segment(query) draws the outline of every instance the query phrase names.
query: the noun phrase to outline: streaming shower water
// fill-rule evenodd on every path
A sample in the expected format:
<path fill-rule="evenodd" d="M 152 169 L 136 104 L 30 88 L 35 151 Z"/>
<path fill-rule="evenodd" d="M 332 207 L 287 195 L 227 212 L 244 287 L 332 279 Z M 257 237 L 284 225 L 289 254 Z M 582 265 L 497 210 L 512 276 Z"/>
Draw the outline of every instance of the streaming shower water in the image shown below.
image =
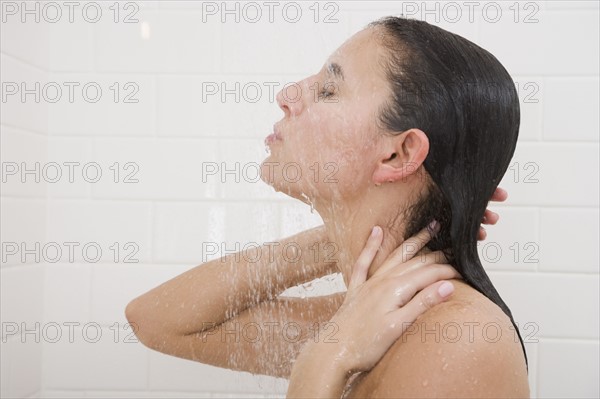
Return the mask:
<path fill-rule="evenodd" d="M 301 196 L 308 202 L 310 206 L 310 210 L 311 214 L 314 214 L 314 204 L 310 199 L 305 193 L 301 193 Z"/>

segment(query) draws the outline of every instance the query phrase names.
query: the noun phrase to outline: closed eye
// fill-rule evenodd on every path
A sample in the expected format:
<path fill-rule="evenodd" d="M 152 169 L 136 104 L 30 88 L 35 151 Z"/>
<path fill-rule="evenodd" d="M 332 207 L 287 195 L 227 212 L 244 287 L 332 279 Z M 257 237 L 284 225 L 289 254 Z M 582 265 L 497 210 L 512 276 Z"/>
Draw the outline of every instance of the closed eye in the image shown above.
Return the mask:
<path fill-rule="evenodd" d="M 323 85 L 323 89 L 319 92 L 318 97 L 321 98 L 328 98 L 335 95 L 335 83 L 331 82 L 327 82 Z"/>

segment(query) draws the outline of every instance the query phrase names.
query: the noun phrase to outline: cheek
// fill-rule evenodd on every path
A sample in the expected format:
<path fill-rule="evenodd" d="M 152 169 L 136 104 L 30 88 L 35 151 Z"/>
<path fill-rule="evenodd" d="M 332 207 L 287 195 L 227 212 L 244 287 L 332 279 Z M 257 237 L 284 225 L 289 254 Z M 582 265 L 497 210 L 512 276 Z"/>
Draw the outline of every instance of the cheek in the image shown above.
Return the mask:
<path fill-rule="evenodd" d="M 354 141 L 352 146 L 340 149 L 336 155 L 336 166 L 339 170 L 338 172 L 340 183 L 340 189 L 353 192 L 362 190 L 367 186 L 371 184 L 371 179 L 377 160 L 377 144 L 372 140 L 363 140 L 368 137 L 361 134 L 361 138 Z"/>
<path fill-rule="evenodd" d="M 372 155 L 376 148 L 372 139 L 367 141 L 368 135 L 360 132 L 354 128 L 350 127 L 344 131 L 340 130 L 336 134 L 311 145 L 309 150 L 315 152 L 305 158 L 311 160 L 311 164 L 303 163 L 303 167 L 311 167 L 310 173 L 317 167 L 320 174 L 319 181 L 335 185 L 340 192 L 352 191 L 363 186 L 370 178 Z"/>

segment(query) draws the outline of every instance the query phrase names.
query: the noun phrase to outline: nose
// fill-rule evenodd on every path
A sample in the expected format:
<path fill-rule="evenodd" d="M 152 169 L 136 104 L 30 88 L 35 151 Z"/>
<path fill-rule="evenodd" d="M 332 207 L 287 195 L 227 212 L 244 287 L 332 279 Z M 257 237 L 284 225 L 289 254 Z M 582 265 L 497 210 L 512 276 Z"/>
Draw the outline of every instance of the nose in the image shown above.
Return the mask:
<path fill-rule="evenodd" d="M 297 82 L 292 84 L 288 84 L 281 89 L 278 93 L 276 97 L 277 102 L 279 106 L 285 113 L 286 117 L 299 115 L 302 111 L 303 105 L 303 94 L 306 95 L 306 93 L 303 93 L 302 88 Z"/>

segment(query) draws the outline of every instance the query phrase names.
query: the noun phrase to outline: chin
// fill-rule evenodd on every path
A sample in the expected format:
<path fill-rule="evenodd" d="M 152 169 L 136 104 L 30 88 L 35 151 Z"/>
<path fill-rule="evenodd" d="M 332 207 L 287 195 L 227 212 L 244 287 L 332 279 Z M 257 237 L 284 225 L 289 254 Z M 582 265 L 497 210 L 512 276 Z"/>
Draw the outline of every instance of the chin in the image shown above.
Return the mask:
<path fill-rule="evenodd" d="M 296 182 L 292 182 L 285 179 L 280 173 L 276 173 L 269 175 L 268 167 L 264 169 L 261 164 L 261 180 L 262 180 L 276 191 L 284 194 L 292 198 L 297 199 L 309 205 L 314 201 L 314 187 L 303 188 L 304 184 L 300 181 Z"/>

